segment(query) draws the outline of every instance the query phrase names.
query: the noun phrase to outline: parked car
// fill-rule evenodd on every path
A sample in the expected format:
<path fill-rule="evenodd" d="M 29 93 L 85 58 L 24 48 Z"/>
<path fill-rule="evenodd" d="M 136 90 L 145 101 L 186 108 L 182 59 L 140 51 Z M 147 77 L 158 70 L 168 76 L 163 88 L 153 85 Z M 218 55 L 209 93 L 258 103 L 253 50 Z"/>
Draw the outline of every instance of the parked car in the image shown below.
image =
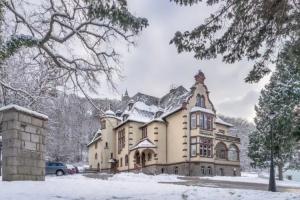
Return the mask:
<path fill-rule="evenodd" d="M 46 162 L 46 174 L 56 174 L 57 176 L 61 176 L 67 174 L 67 169 L 66 165 L 60 162 Z"/>
<path fill-rule="evenodd" d="M 67 173 L 70 174 L 75 174 L 76 173 L 76 169 L 73 165 L 67 164 L 66 165 L 67 169 Z"/>
<path fill-rule="evenodd" d="M 88 165 L 80 165 L 76 166 L 76 167 L 78 171 L 77 173 L 83 173 L 88 169 L 91 167 Z"/>
<path fill-rule="evenodd" d="M 79 170 L 77 166 L 75 166 L 76 173 L 79 173 Z"/>

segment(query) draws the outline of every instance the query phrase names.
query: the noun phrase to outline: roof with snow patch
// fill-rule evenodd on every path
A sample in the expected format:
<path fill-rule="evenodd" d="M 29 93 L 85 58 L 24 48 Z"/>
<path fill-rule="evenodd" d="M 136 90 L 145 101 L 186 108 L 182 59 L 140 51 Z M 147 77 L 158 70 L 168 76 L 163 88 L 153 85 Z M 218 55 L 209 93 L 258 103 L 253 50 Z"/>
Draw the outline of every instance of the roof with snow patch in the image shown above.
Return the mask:
<path fill-rule="evenodd" d="M 122 115 L 120 116 L 122 121 L 115 129 L 121 126 L 130 121 L 132 121 L 144 124 L 143 126 L 156 121 L 160 122 L 164 122 L 164 118 L 176 112 L 181 110 L 183 107 L 183 103 L 188 101 L 192 94 L 192 91 L 189 91 L 182 86 L 178 87 L 170 90 L 167 94 L 160 98 L 145 94 L 141 93 L 138 93 L 128 100 L 130 101 L 122 102 L 118 108 L 118 109 L 122 111 Z M 191 112 L 199 111 L 209 113 L 215 115 L 215 111 L 209 109 L 198 107 L 193 107 Z M 232 126 L 232 125 L 220 119 L 217 119 L 216 122 L 227 126 Z M 112 116 L 112 112 L 106 113 L 106 117 Z M 127 103 L 134 103 L 130 109 Z M 163 112 L 158 115 L 157 114 L 158 111 Z"/>
<path fill-rule="evenodd" d="M 216 121 L 215 122 L 222 125 L 230 127 L 233 127 L 233 125 L 229 123 L 226 122 L 219 117 L 217 115 Z"/>
<path fill-rule="evenodd" d="M 156 148 L 157 146 L 151 142 L 148 138 L 143 138 L 145 139 L 140 140 L 135 146 L 130 149 L 131 150 L 133 150 L 141 148 Z"/>
<path fill-rule="evenodd" d="M 101 139 L 102 136 L 101 129 L 98 129 L 94 134 L 93 138 L 89 144 L 86 145 L 89 146 L 94 143 L 100 139 Z"/>
<path fill-rule="evenodd" d="M 1 112 L 13 109 L 18 111 L 21 112 L 34 116 L 38 118 L 45 119 L 43 120 L 48 120 L 48 116 L 32 110 L 28 109 L 27 108 L 12 104 L 5 106 L 0 108 L 0 112 Z"/>

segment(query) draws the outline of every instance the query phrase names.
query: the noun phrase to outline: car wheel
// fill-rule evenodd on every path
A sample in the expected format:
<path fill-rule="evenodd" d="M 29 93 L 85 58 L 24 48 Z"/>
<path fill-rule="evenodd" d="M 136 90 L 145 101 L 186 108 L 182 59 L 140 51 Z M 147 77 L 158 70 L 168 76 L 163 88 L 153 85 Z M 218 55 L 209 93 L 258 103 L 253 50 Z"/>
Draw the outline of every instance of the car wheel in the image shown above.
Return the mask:
<path fill-rule="evenodd" d="M 57 170 L 59 171 L 56 171 L 56 175 L 59 176 L 65 175 L 63 174 L 65 173 L 61 170 Z"/>

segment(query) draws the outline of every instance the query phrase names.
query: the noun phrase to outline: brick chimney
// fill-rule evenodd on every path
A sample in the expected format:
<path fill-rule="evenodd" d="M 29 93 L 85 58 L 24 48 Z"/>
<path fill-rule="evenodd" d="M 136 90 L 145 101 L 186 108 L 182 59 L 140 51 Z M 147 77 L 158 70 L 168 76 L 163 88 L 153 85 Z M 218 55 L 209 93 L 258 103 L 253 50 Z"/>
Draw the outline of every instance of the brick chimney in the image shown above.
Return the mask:
<path fill-rule="evenodd" d="M 194 76 L 196 83 L 199 83 L 204 84 L 205 76 L 204 74 L 200 69 L 197 74 Z"/>

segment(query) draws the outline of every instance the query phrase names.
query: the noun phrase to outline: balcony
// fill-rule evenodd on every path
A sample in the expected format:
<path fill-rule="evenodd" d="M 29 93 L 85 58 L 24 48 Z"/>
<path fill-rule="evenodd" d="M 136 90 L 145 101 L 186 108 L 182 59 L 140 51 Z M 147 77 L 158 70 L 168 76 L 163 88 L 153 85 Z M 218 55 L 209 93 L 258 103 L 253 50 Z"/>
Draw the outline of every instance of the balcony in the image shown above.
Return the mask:
<path fill-rule="evenodd" d="M 216 140 L 220 140 L 232 142 L 236 142 L 240 143 L 240 138 L 238 137 L 226 135 L 216 133 L 215 136 L 216 134 Z"/>

